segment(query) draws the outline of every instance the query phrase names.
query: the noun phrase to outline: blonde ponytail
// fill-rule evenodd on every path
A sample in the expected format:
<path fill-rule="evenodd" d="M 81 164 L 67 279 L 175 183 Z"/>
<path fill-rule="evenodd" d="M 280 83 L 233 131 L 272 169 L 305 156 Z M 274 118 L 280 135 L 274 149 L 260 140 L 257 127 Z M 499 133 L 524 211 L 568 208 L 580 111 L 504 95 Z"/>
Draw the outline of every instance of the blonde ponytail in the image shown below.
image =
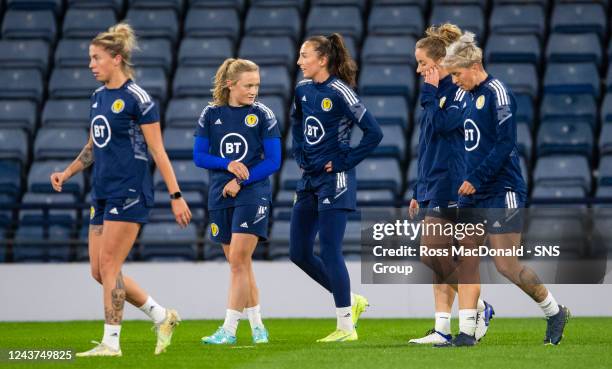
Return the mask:
<path fill-rule="evenodd" d="M 111 27 L 105 32 L 101 32 L 92 40 L 91 44 L 101 47 L 107 51 L 113 58 L 119 55 L 122 57 L 122 69 L 128 78 L 133 79 L 134 75 L 133 65 L 131 61 L 132 52 L 138 49 L 137 40 L 134 31 L 130 25 L 126 23 L 120 23 Z"/>

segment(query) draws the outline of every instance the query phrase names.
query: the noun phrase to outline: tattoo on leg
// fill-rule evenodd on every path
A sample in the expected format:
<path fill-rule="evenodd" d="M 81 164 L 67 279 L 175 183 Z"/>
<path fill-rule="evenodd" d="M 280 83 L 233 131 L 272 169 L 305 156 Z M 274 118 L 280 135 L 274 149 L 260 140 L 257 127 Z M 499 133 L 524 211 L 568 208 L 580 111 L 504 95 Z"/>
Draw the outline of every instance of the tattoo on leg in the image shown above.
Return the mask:
<path fill-rule="evenodd" d="M 519 287 L 533 299 L 537 302 L 542 301 L 545 297 L 546 289 L 541 282 L 535 272 L 526 266 L 523 266 L 519 274 Z"/>
<path fill-rule="evenodd" d="M 90 225 L 88 229 L 96 235 L 99 236 L 101 236 L 103 232 L 103 225 Z"/>
<path fill-rule="evenodd" d="M 116 325 L 120 325 L 122 320 L 123 311 L 124 305 L 126 298 L 126 292 L 124 284 L 123 277 L 120 271 L 116 280 L 116 284 L 115 288 L 111 292 L 111 309 L 105 309 L 105 318 L 107 324 Z"/>

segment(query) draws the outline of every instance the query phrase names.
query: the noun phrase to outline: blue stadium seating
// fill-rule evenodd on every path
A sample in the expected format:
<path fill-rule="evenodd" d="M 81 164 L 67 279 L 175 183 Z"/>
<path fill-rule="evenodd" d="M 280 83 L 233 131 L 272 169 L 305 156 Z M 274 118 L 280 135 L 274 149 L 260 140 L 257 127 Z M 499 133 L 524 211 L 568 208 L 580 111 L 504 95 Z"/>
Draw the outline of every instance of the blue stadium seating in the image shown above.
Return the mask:
<path fill-rule="evenodd" d="M 361 190 L 357 192 L 357 207 L 366 206 L 394 206 L 395 202 L 395 195 L 392 191 L 386 190 Z"/>
<path fill-rule="evenodd" d="M 606 17 L 604 7 L 600 4 L 594 3 L 590 4 L 580 3 L 566 3 L 564 4 L 555 4 L 554 10 L 550 22 L 550 28 L 552 32 L 575 33 L 595 32 L 604 39 L 607 28 Z"/>
<path fill-rule="evenodd" d="M 70 68 L 86 68 L 89 64 L 89 52 L 90 40 L 82 39 L 60 39 L 55 50 L 55 55 L 54 59 L 55 63 L 55 67 Z"/>
<path fill-rule="evenodd" d="M 213 67 L 185 67 L 179 66 L 176 71 L 173 83 L 173 96 L 181 98 L 186 97 L 207 97 L 212 96 L 211 90 L 213 87 L 213 80 L 217 69 Z"/>
<path fill-rule="evenodd" d="M 182 99 L 171 99 L 168 104 L 165 114 L 164 124 L 168 127 L 174 127 L 191 128 L 193 132 L 196 128 L 196 124 L 201 113 L 204 108 L 208 103 L 207 99 L 195 98 L 186 98 Z"/>
<path fill-rule="evenodd" d="M 181 43 L 178 55 L 178 65 L 183 66 L 212 67 L 218 67 L 225 59 L 233 56 L 234 54 L 232 41 L 226 38 L 185 38 Z"/>
<path fill-rule="evenodd" d="M 572 63 L 581 62 L 590 62 L 595 63 L 599 68 L 602 64 L 603 54 L 599 37 L 595 34 L 564 34 L 554 33 L 549 37 L 546 53 L 546 57 L 549 62 L 568 62 Z"/>
<path fill-rule="evenodd" d="M 245 21 L 244 28 L 246 36 L 286 36 L 291 38 L 294 42 L 298 41 L 302 30 L 302 21 L 298 9 L 294 7 L 285 7 L 281 8 L 273 7 L 262 7 L 253 6 L 249 10 Z"/>
<path fill-rule="evenodd" d="M 516 116 L 516 121 L 519 123 L 526 123 L 529 127 L 533 127 L 534 123 L 534 115 L 533 98 L 530 96 L 525 94 L 515 93 L 515 98 L 517 107 Z"/>
<path fill-rule="evenodd" d="M 55 100 L 51 99 L 46 101 L 42 114 L 41 120 L 42 126 L 82 128 L 88 129 L 89 125 L 90 99 L 66 100 Z"/>
<path fill-rule="evenodd" d="M 561 119 L 575 121 L 582 121 L 587 122 L 594 127 L 597 119 L 597 105 L 593 96 L 584 94 L 577 95 L 557 94 L 545 94 L 542 100 L 540 111 L 540 120 L 557 120 Z"/>
<path fill-rule="evenodd" d="M 287 102 L 291 95 L 291 89 L 289 73 L 285 67 L 277 66 L 262 66 L 260 69 L 260 73 L 261 85 L 259 90 L 259 94 L 266 95 L 278 95 L 283 97 Z"/>
<path fill-rule="evenodd" d="M 584 156 L 568 155 L 556 155 L 543 157 L 538 159 L 536 165 L 533 175 L 535 185 L 554 186 L 580 186 L 589 192 L 591 188 L 591 171 L 590 166 L 587 160 Z"/>
<path fill-rule="evenodd" d="M 407 191 L 406 196 L 408 196 L 408 192 L 411 192 L 413 189 L 418 177 L 418 160 L 415 156 L 410 162 L 409 165 L 408 170 L 405 175 L 406 181 Z M 411 194 L 410 197 L 411 199 Z"/>
<path fill-rule="evenodd" d="M 208 171 L 197 167 L 194 165 L 192 160 L 176 160 L 172 162 L 173 168 L 180 186 L 183 191 L 198 191 L 203 192 L 207 191 L 208 181 Z M 154 185 L 157 190 L 168 190 L 158 169 L 156 170 L 154 176 Z"/>
<path fill-rule="evenodd" d="M 316 6 L 354 6 L 358 8 L 363 11 L 366 6 L 366 0 L 311 0 L 311 7 Z"/>
<path fill-rule="evenodd" d="M 16 160 L 20 162 L 23 167 L 27 166 L 29 150 L 27 132 L 21 129 L 15 128 L 0 128 L 0 160 L 4 160 L 8 159 L 12 160 Z"/>
<path fill-rule="evenodd" d="M 41 72 L 33 69 L 2 69 L 0 72 L 0 79 L 3 83 L 3 87 L 0 91 L 0 99 L 27 99 L 35 101 L 38 105 L 42 100 L 44 91 L 43 90 L 43 82 Z"/>
<path fill-rule="evenodd" d="M 534 35 L 492 34 L 487 41 L 485 55 L 485 61 L 488 63 L 531 63 L 537 66 L 539 65 L 541 58 L 540 40 Z"/>
<path fill-rule="evenodd" d="M 374 116 L 379 124 L 384 125 L 398 125 L 405 130 L 409 128 L 409 109 L 405 99 L 398 96 L 363 96 L 362 101 L 367 108 Z"/>
<path fill-rule="evenodd" d="M 199 7 L 208 8 L 234 8 L 236 11 L 243 12 L 245 7 L 245 0 L 188 0 L 189 6 L 195 8 Z M 300 1 L 304 1 L 302 0 L 293 0 L 293 2 Z"/>
<path fill-rule="evenodd" d="M 18 161 L 12 160 L 0 160 L 0 193 L 16 197 L 20 193 L 22 186 L 22 176 L 21 165 Z"/>
<path fill-rule="evenodd" d="M 444 4 L 442 5 L 436 5 L 433 7 L 430 19 L 430 24 L 440 24 L 448 22 L 455 24 L 463 30 L 466 30 L 474 33 L 478 40 L 482 39 L 485 29 L 485 18 L 483 10 L 480 6 L 474 5 L 456 5 Z"/>
<path fill-rule="evenodd" d="M 591 125 L 577 122 L 545 122 L 540 127 L 537 139 L 537 146 L 538 156 L 557 154 L 574 154 L 583 155 L 590 159 L 593 153 L 594 141 Z"/>
<path fill-rule="evenodd" d="M 601 158 L 598 170 L 598 186 L 612 186 L 612 155 L 606 155 Z"/>
<path fill-rule="evenodd" d="M 39 40 L 0 40 L 0 68 L 33 68 L 37 69 L 44 75 L 48 73 L 50 50 L 49 45 L 45 41 Z"/>
<path fill-rule="evenodd" d="M 600 133 L 599 148 L 600 155 L 612 154 L 612 124 L 603 124 L 602 128 Z"/>
<path fill-rule="evenodd" d="M 359 8 L 350 6 L 340 6 L 331 8 L 323 6 L 311 7 L 306 23 L 306 36 L 317 35 L 327 35 L 337 31 L 345 37 L 349 37 L 356 41 L 361 40 L 363 32 L 363 26 L 360 13 Z"/>
<path fill-rule="evenodd" d="M 164 222 L 175 222 L 175 218 L 169 206 L 168 191 L 156 191 L 154 195 L 155 199 L 155 206 L 164 205 L 167 207 L 152 209 L 149 218 L 151 223 Z M 206 206 L 201 206 L 197 204 L 205 203 L 206 197 L 201 194 L 203 193 L 196 191 L 185 191 L 181 193 L 189 205 L 192 213 L 192 222 L 199 226 L 204 225 L 206 220 L 205 209 Z"/>
<path fill-rule="evenodd" d="M 124 0 L 67 0 L 69 8 L 76 8 L 89 9 L 93 8 L 98 9 L 106 8 L 111 9 L 115 11 L 115 13 L 119 13 L 123 10 Z"/>
<path fill-rule="evenodd" d="M 410 35 L 416 37 L 421 37 L 424 29 L 424 21 L 421 9 L 417 6 L 374 6 L 370 13 L 368 21 L 368 35 Z"/>
<path fill-rule="evenodd" d="M 612 186 L 599 186 L 597 189 L 595 197 L 598 199 L 612 199 Z"/>
<path fill-rule="evenodd" d="M 543 7 L 533 4 L 507 4 L 503 5 L 495 5 L 490 17 L 490 32 L 500 34 L 533 34 L 537 36 L 541 39 L 544 37 L 546 24 Z"/>
<path fill-rule="evenodd" d="M 34 102 L 26 100 L 0 100 L 0 127 L 5 128 L 20 128 L 25 130 L 31 134 L 35 128 L 37 117 L 37 112 L 36 105 Z"/>
<path fill-rule="evenodd" d="M 590 94 L 597 98 L 600 94 L 600 80 L 597 68 L 593 63 L 548 63 L 543 83 L 543 89 L 544 93 L 577 94 Z"/>
<path fill-rule="evenodd" d="M 601 122 L 605 124 L 606 123 L 612 122 L 612 93 L 607 93 L 605 97 L 601 106 Z"/>
<path fill-rule="evenodd" d="M 54 68 L 49 83 L 48 92 L 50 97 L 59 99 L 66 98 L 83 98 L 90 97 L 95 90 L 100 87 L 100 83 L 96 81 L 89 69 L 85 68 Z"/>
<path fill-rule="evenodd" d="M 400 95 L 405 97 L 410 102 L 415 94 L 415 78 L 413 68 L 405 65 L 362 65 L 359 80 L 359 91 L 361 95 Z"/>
<path fill-rule="evenodd" d="M 282 168 L 280 174 L 281 184 L 281 188 L 285 190 L 291 190 L 295 191 L 298 180 L 303 176 L 300 169 L 295 161 L 292 157 L 287 157 L 283 162 Z"/>
<path fill-rule="evenodd" d="M 282 221 L 278 220 L 273 222 L 269 237 L 271 242 L 269 252 L 271 259 L 289 258 L 290 225 L 290 221 Z"/>
<path fill-rule="evenodd" d="M 49 232 L 48 239 L 44 238 L 43 228 L 39 226 L 20 226 L 17 230 L 15 236 L 15 243 L 13 247 L 13 258 L 15 262 L 37 262 L 56 261 L 65 262 L 70 260 L 70 247 L 67 242 L 70 238 L 70 231 L 64 227 L 60 226 L 53 226 L 49 227 Z M 49 244 L 48 241 L 59 242 L 58 244 Z"/>
<path fill-rule="evenodd" d="M 512 63 L 500 63 L 496 64 L 489 64 L 487 67 L 487 71 L 504 83 L 515 93 L 526 94 L 535 99 L 538 95 L 539 91 L 537 72 L 535 67 L 533 64 L 525 63 L 518 64 Z"/>
<path fill-rule="evenodd" d="M 167 99 L 168 95 L 168 89 L 167 91 L 168 81 L 164 69 L 158 67 L 148 68 L 143 67 L 135 69 L 135 79 L 138 85 L 148 93 L 155 99 L 164 103 Z"/>
<path fill-rule="evenodd" d="M 27 178 L 28 190 L 32 192 L 51 193 L 55 192 L 51 186 L 49 177 L 54 172 L 59 172 L 64 170 L 73 160 L 68 161 L 34 161 L 31 167 Z M 78 196 L 82 195 L 85 189 L 85 181 L 83 172 L 80 172 L 71 177 L 70 181 L 63 184 L 62 189 L 62 193 L 72 193 Z"/>
<path fill-rule="evenodd" d="M 4 20 L 2 24 L 2 37 L 9 39 L 41 39 L 51 43 L 55 42 L 57 35 L 57 27 L 54 13 L 50 10 L 8 10 L 4 16 Z"/>
<path fill-rule="evenodd" d="M 279 65 L 284 66 L 290 70 L 295 67 L 295 60 L 297 53 L 295 49 L 295 42 L 287 37 L 249 36 L 242 37 L 242 41 L 238 53 L 238 57 L 251 60 L 259 65 Z"/>
<path fill-rule="evenodd" d="M 530 161 L 532 149 L 532 141 L 530 129 L 529 125 L 520 122 L 517 126 L 517 144 L 520 155 Z"/>
<path fill-rule="evenodd" d="M 172 47 L 170 41 L 166 39 L 141 39 L 139 42 L 139 50 L 134 51 L 132 57 L 132 62 L 137 69 L 144 67 L 149 68 L 162 68 L 166 75 L 170 75 L 173 70 L 173 58 Z"/>
<path fill-rule="evenodd" d="M 164 145 L 169 156 L 172 160 L 179 159 L 193 159 L 194 128 L 166 128 L 163 133 Z"/>
<path fill-rule="evenodd" d="M 141 247 L 140 251 L 141 256 L 144 260 L 167 261 L 185 260 L 190 261 L 196 260 L 197 256 L 197 245 L 191 242 L 197 238 L 197 230 L 194 224 L 190 224 L 185 228 L 181 229 L 175 222 L 170 222 L 166 223 L 155 223 L 144 226 L 139 240 Z"/>
<path fill-rule="evenodd" d="M 42 225 L 48 222 L 49 225 L 61 225 L 70 227 L 77 221 L 77 211 L 69 209 L 49 209 L 48 218 L 45 219 L 43 208 L 27 209 L 19 211 L 19 219 L 20 225 Z M 22 204 L 71 205 L 75 204 L 77 200 L 73 194 L 63 193 L 38 193 L 26 192 L 22 200 Z"/>
<path fill-rule="evenodd" d="M 146 38 L 166 38 L 175 44 L 178 39 L 179 33 L 179 25 L 176 12 L 171 9 L 155 9 L 151 10 L 147 9 L 133 9 L 133 8 L 127 11 L 126 20 L 135 29 L 137 37 Z"/>
<path fill-rule="evenodd" d="M 128 4 L 130 8 L 155 9 L 171 9 L 178 13 L 178 14 L 182 14 L 184 6 L 184 0 L 128 0 Z"/>
<path fill-rule="evenodd" d="M 235 44 L 238 40 L 240 29 L 240 25 L 237 10 L 228 8 L 221 9 L 192 9 L 188 11 L 184 26 L 184 34 L 188 37 L 224 37 L 229 38 Z"/>
<path fill-rule="evenodd" d="M 49 10 L 53 11 L 56 15 L 60 15 L 63 10 L 63 0 L 6 0 L 7 9 L 24 10 Z"/>
<path fill-rule="evenodd" d="M 34 160 L 61 159 L 74 159 L 79 153 L 88 140 L 88 131 L 80 128 L 56 128 L 44 127 L 38 130 L 34 144 Z"/>
<path fill-rule="evenodd" d="M 383 138 L 379 145 L 375 149 L 371 155 L 371 157 L 392 157 L 399 161 L 404 159 L 406 152 L 406 144 L 402 127 L 397 125 L 385 125 L 381 127 L 383 134 Z M 358 144 L 362 137 L 363 133 L 359 127 L 355 126 L 353 127 L 351 141 L 351 146 L 354 147 Z"/>
<path fill-rule="evenodd" d="M 282 134 L 288 129 L 285 116 L 286 118 L 287 114 L 287 106 L 281 97 L 273 95 L 258 95 L 258 100 L 264 104 L 273 111 L 274 115 L 278 122 L 279 127 Z"/>
<path fill-rule="evenodd" d="M 606 90 L 608 91 L 612 91 L 612 62 L 608 67 L 608 71 L 606 81 Z"/>
<path fill-rule="evenodd" d="M 534 189 L 531 197 L 532 201 L 543 200 L 558 200 L 561 202 L 566 199 L 580 199 L 586 197 L 586 193 L 584 188 L 579 186 L 542 186 L 536 185 Z"/>
<path fill-rule="evenodd" d="M 397 160 L 393 159 L 384 159 L 366 159 L 357 166 L 358 189 L 372 190 L 379 189 L 385 189 L 393 191 L 395 194 L 399 194 L 402 182 L 402 176 L 400 173 L 400 168 Z"/>
<path fill-rule="evenodd" d="M 580 219 L 561 218 L 552 216 L 534 216 L 529 219 L 528 231 L 525 234 L 525 244 L 528 249 L 532 245 L 558 245 L 560 249 L 560 256 L 573 259 L 583 257 L 586 251 L 584 227 Z M 577 212 L 573 211 L 574 215 Z"/>
<path fill-rule="evenodd" d="M 412 36 L 368 36 L 365 40 L 361 55 L 361 62 L 369 64 L 398 64 L 415 66 L 414 50 L 416 41 Z"/>
<path fill-rule="evenodd" d="M 105 31 L 111 26 L 117 23 L 117 18 L 114 10 L 110 8 L 102 9 L 89 9 L 69 8 L 65 15 L 63 23 L 63 37 L 68 38 L 83 38 L 89 40 L 95 37 L 98 33 Z"/>

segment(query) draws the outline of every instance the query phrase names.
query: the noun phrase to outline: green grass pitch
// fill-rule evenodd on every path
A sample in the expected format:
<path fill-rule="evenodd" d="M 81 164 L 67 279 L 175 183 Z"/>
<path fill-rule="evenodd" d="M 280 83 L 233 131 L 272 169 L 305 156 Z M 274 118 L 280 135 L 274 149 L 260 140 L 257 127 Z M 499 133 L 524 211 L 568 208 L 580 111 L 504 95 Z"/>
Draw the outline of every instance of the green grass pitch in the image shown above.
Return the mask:
<path fill-rule="evenodd" d="M 78 358 L 71 362 L 37 363 L 0 363 L 0 367 L 15 368 L 122 368 L 141 368 L 145 369 L 164 368 L 285 368 L 297 369 L 320 368 L 406 368 L 486 369 L 565 368 L 612 368 L 612 318 L 574 318 L 569 322 L 564 340 L 556 347 L 541 345 L 546 323 L 543 319 L 493 319 L 488 335 L 478 346 L 471 348 L 436 349 L 431 347 L 413 346 L 406 344 L 409 338 L 422 335 L 432 324 L 432 319 L 361 319 L 358 331 L 361 338 L 356 342 L 329 344 L 316 343 L 315 340 L 328 334 L 335 326 L 335 321 L 330 319 L 270 319 L 264 320 L 271 334 L 271 344 L 254 347 L 251 343 L 248 322 L 242 321 L 238 334 L 238 344 L 234 346 L 203 346 L 199 341 L 201 336 L 212 333 L 221 321 L 183 321 L 175 333 L 173 343 L 165 354 L 157 357 L 153 355 L 155 337 L 150 324 L 143 321 L 124 321 L 121 336 L 123 358 Z M 80 351 L 93 347 L 89 340 L 100 340 L 102 333 L 102 321 L 82 322 L 12 323 L 0 323 L 0 348 L 28 348 L 32 349 L 53 348 L 70 348 Z"/>

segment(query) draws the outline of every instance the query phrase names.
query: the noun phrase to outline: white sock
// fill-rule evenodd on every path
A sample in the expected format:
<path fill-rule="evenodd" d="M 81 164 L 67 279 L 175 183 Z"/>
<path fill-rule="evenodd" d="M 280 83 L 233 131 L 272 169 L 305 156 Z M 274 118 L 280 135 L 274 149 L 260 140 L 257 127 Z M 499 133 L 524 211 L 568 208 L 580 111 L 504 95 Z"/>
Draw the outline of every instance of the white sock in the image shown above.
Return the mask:
<path fill-rule="evenodd" d="M 223 328 L 233 336 L 235 336 L 239 321 L 241 317 L 242 313 L 238 311 L 230 309 L 226 309 L 226 315 L 225 320 L 223 326 Z"/>
<path fill-rule="evenodd" d="M 477 313 L 477 309 L 459 309 L 459 326 L 460 332 L 473 336 L 475 335 L 476 323 Z"/>
<path fill-rule="evenodd" d="M 478 312 L 482 312 L 484 311 L 486 307 L 484 302 L 480 297 L 477 302 L 477 308 Z"/>
<path fill-rule="evenodd" d="M 121 325 L 114 325 L 104 324 L 104 333 L 102 343 L 111 348 L 115 350 L 119 350 L 119 343 L 120 337 Z"/>
<path fill-rule="evenodd" d="M 544 313 L 546 317 L 550 317 L 556 315 L 559 311 L 559 307 L 557 302 L 549 290 L 547 296 L 543 301 L 538 303 L 538 304 Z"/>
<path fill-rule="evenodd" d="M 150 296 L 149 296 L 144 304 L 138 308 L 143 312 L 156 323 L 161 323 L 166 317 L 166 309 L 160 305 Z"/>
<path fill-rule="evenodd" d="M 255 329 L 256 328 L 264 328 L 263 322 L 262 321 L 260 309 L 260 305 L 256 305 L 256 306 L 245 308 L 244 311 L 247 315 L 250 324 L 251 330 Z"/>
<path fill-rule="evenodd" d="M 349 307 L 336 308 L 337 320 L 337 329 L 340 329 L 344 331 L 351 332 L 355 329 L 352 320 L 352 310 L 351 306 L 347 306 Z"/>
<path fill-rule="evenodd" d="M 435 315 L 435 328 L 434 328 L 436 331 L 441 333 L 447 335 L 451 334 L 451 313 L 443 312 L 436 312 Z"/>
<path fill-rule="evenodd" d="M 352 307 L 355 303 L 355 294 L 351 292 L 350 294 L 351 298 L 351 305 Z"/>

